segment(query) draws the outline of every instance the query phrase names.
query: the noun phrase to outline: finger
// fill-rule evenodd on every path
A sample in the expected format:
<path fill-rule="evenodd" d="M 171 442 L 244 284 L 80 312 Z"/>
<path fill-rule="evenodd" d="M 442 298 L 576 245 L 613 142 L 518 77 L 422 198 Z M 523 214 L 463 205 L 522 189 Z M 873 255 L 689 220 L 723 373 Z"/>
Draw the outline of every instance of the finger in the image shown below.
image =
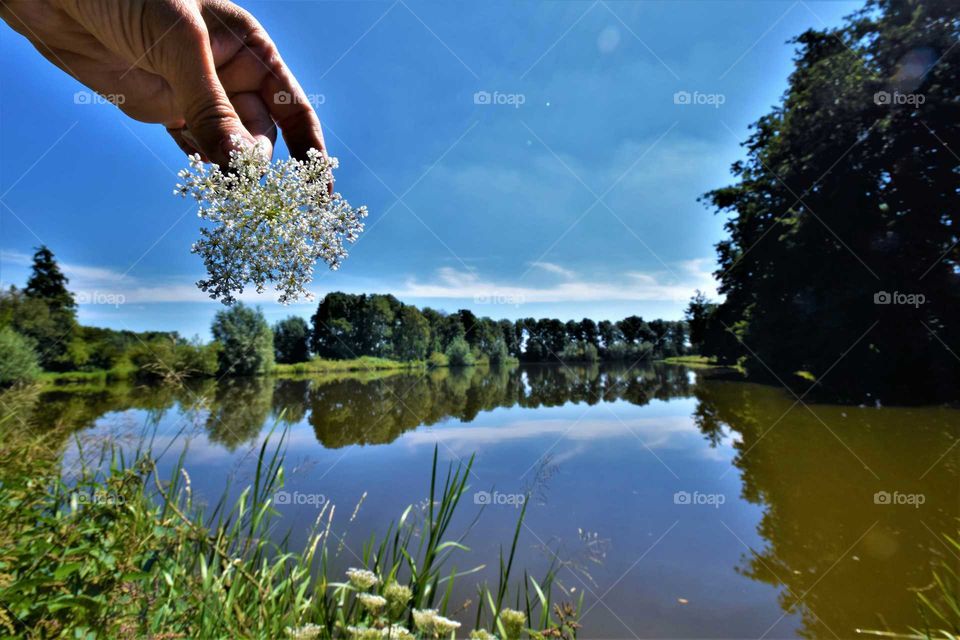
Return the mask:
<path fill-rule="evenodd" d="M 268 109 L 273 121 L 278 125 L 292 157 L 304 160 L 312 147 L 325 152 L 326 148 L 319 119 L 305 93 L 281 58 L 275 45 L 266 32 L 251 14 L 224 0 L 207 0 L 203 7 L 204 14 L 210 13 L 207 23 L 211 30 L 221 32 L 243 45 L 230 61 L 218 70 L 226 85 L 246 84 L 240 74 L 251 74 L 251 67 L 259 81 L 258 85 L 261 99 Z"/>
<path fill-rule="evenodd" d="M 230 100 L 242 123 L 246 129 L 262 147 L 267 153 L 267 157 L 271 157 L 277 136 L 277 126 L 270 116 L 268 108 L 257 93 L 241 92 L 230 96 Z"/>
<path fill-rule="evenodd" d="M 200 155 L 202 161 L 209 162 L 209 159 L 184 136 L 185 130 L 183 129 L 167 128 L 168 133 L 182 151 L 188 156 L 196 154 Z"/>
<path fill-rule="evenodd" d="M 241 120 L 220 83 L 209 44 L 208 34 L 202 20 L 197 16 L 196 21 L 183 28 L 175 28 L 159 45 L 168 50 L 161 57 L 160 70 L 172 88 L 176 100 L 184 116 L 190 139 L 203 154 L 224 168 L 228 167 L 230 151 L 238 145 L 249 145 L 254 143 L 254 139 L 242 124 Z"/>

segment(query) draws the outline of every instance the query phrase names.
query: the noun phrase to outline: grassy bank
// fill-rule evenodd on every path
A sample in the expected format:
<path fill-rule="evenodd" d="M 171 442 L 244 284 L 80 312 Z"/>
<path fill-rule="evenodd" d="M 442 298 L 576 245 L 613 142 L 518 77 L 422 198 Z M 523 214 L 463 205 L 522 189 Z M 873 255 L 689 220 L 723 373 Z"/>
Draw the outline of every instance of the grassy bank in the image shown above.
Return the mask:
<path fill-rule="evenodd" d="M 9 435 L 0 446 L 0 516 L 5 524 L 0 533 L 0 628 L 18 637 L 76 637 L 413 638 L 464 637 L 468 634 L 445 616 L 453 616 L 452 585 L 480 568 L 457 572 L 449 568 L 454 556 L 460 568 L 469 549 L 460 542 L 465 534 L 449 528 L 465 491 L 472 461 L 440 472 L 434 455 L 429 494 L 422 507 L 411 506 L 380 536 L 367 539 L 347 576 L 332 573 L 329 567 L 345 547 L 334 534 L 334 506 L 321 506 L 305 548 L 295 550 L 271 541 L 270 531 L 294 526 L 282 522 L 272 497 L 283 485 L 282 436 L 275 446 L 263 441 L 252 482 L 232 504 L 223 498 L 209 510 L 193 499 L 189 474 L 179 461 L 167 479 L 158 478 L 156 457 L 146 449 L 127 459 L 114 450 L 69 485 L 60 478 L 58 461 L 49 444 L 0 422 Z M 538 581 L 526 575 L 516 581 L 513 561 L 524 514 L 522 509 L 517 526 L 495 566 L 501 566 L 497 585 L 479 584 L 476 602 L 456 616 L 470 623 L 475 638 L 513 638 L 530 637 L 575 638 L 578 603 L 555 606 L 552 597 L 554 574 L 550 571 Z"/>
<path fill-rule="evenodd" d="M 658 361 L 670 364 L 678 364 L 693 367 L 714 367 L 718 366 L 713 358 L 697 355 L 687 355 L 685 356 L 677 356 L 665 358 Z"/>
<path fill-rule="evenodd" d="M 102 383 L 113 380 L 121 380 L 133 377 L 137 372 L 137 368 L 130 366 L 107 369 L 101 369 L 89 371 L 75 371 L 57 372 L 45 371 L 40 374 L 37 381 L 42 384 L 58 385 L 63 384 L 79 384 Z"/>
<path fill-rule="evenodd" d="M 278 375 L 290 375 L 323 374 L 345 372 L 369 372 L 376 371 L 422 369 L 427 365 L 424 361 L 412 361 L 404 362 L 383 358 L 368 356 L 353 359 L 335 360 L 314 358 L 306 362 L 291 364 L 276 364 L 271 372 Z"/>

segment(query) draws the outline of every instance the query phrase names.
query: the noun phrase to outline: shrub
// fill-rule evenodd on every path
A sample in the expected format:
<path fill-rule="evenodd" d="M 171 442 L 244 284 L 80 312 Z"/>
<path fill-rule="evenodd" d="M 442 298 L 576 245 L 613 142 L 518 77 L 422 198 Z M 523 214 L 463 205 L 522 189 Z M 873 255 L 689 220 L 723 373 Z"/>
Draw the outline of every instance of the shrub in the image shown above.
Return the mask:
<path fill-rule="evenodd" d="M 449 360 L 445 354 L 434 350 L 430 355 L 427 361 L 427 366 L 430 368 L 441 368 L 449 366 Z"/>
<path fill-rule="evenodd" d="M 473 366 L 475 363 L 475 359 L 469 345 L 463 337 L 457 337 L 452 340 L 447 349 L 445 354 L 451 367 L 466 366 Z"/>
<path fill-rule="evenodd" d="M 208 345 L 200 344 L 198 340 L 188 342 L 171 336 L 169 339 L 155 339 L 132 348 L 129 353 L 130 362 L 136 368 L 138 375 L 149 378 L 163 379 L 174 382 L 187 378 L 215 375 L 219 367 L 218 356 L 219 346 L 216 342 Z"/>
<path fill-rule="evenodd" d="M 501 339 L 494 342 L 488 355 L 489 363 L 493 365 L 498 365 L 503 364 L 509 360 L 510 358 L 506 343 Z"/>
<path fill-rule="evenodd" d="M 40 373 L 39 360 L 31 341 L 8 327 L 4 327 L 0 332 L 0 386 L 7 386 L 19 383 L 25 383 L 34 381 Z"/>

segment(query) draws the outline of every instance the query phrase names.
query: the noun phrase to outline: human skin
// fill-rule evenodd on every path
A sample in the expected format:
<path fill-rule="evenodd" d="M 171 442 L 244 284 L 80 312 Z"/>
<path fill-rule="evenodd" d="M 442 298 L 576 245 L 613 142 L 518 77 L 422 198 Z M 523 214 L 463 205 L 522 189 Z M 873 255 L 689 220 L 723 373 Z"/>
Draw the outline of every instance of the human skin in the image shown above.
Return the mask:
<path fill-rule="evenodd" d="M 227 0 L 0 0 L 0 16 L 10 27 L 28 39 L 45 58 L 94 91 L 106 96 L 118 96 L 115 103 L 127 115 L 142 122 L 162 124 L 181 149 L 188 154 L 199 153 L 203 159 L 227 167 L 232 135 L 239 135 L 243 145 L 261 141 L 272 155 L 278 126 L 293 157 L 304 159 L 309 148 L 325 149 L 320 122 L 304 92 L 282 59 L 268 34 L 251 14 Z"/>

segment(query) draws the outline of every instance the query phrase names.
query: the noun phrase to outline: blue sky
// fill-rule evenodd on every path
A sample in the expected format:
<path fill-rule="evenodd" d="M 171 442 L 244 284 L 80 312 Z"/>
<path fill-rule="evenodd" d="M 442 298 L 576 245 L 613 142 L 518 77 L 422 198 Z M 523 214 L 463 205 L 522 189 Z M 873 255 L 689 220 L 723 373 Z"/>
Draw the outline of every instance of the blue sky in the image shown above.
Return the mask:
<path fill-rule="evenodd" d="M 392 293 L 406 302 L 450 310 L 465 307 L 492 317 L 618 318 L 635 313 L 647 317 L 679 318 L 694 289 L 713 290 L 714 243 L 722 237 L 722 219 L 696 201 L 700 193 L 730 181 L 729 165 L 740 156 L 747 125 L 769 110 L 784 90 L 794 51 L 784 41 L 808 28 L 838 25 L 860 2 L 576 2 L 516 3 L 324 2 L 242 2 L 268 30 L 307 93 L 315 97 L 331 154 L 341 158 L 337 186 L 352 203 L 370 207 L 367 229 L 338 273 L 322 272 L 311 288 L 319 296 L 330 290 Z M 204 273 L 200 258 L 189 253 L 200 224 L 190 203 L 171 194 L 185 159 L 160 126 L 134 123 L 109 104 L 76 103 L 81 85 L 45 61 L 25 40 L 2 26 L 0 84 L 0 278 L 5 286 L 25 282 L 31 249 L 42 242 L 55 251 L 79 296 L 81 322 L 114 328 L 175 330 L 207 337 L 210 318 L 221 307 L 193 286 Z M 262 305 L 271 321 L 292 313 L 309 317 L 316 303 L 279 306 L 272 295 L 242 297 Z M 675 93 L 689 92 L 692 104 L 676 104 Z"/>

